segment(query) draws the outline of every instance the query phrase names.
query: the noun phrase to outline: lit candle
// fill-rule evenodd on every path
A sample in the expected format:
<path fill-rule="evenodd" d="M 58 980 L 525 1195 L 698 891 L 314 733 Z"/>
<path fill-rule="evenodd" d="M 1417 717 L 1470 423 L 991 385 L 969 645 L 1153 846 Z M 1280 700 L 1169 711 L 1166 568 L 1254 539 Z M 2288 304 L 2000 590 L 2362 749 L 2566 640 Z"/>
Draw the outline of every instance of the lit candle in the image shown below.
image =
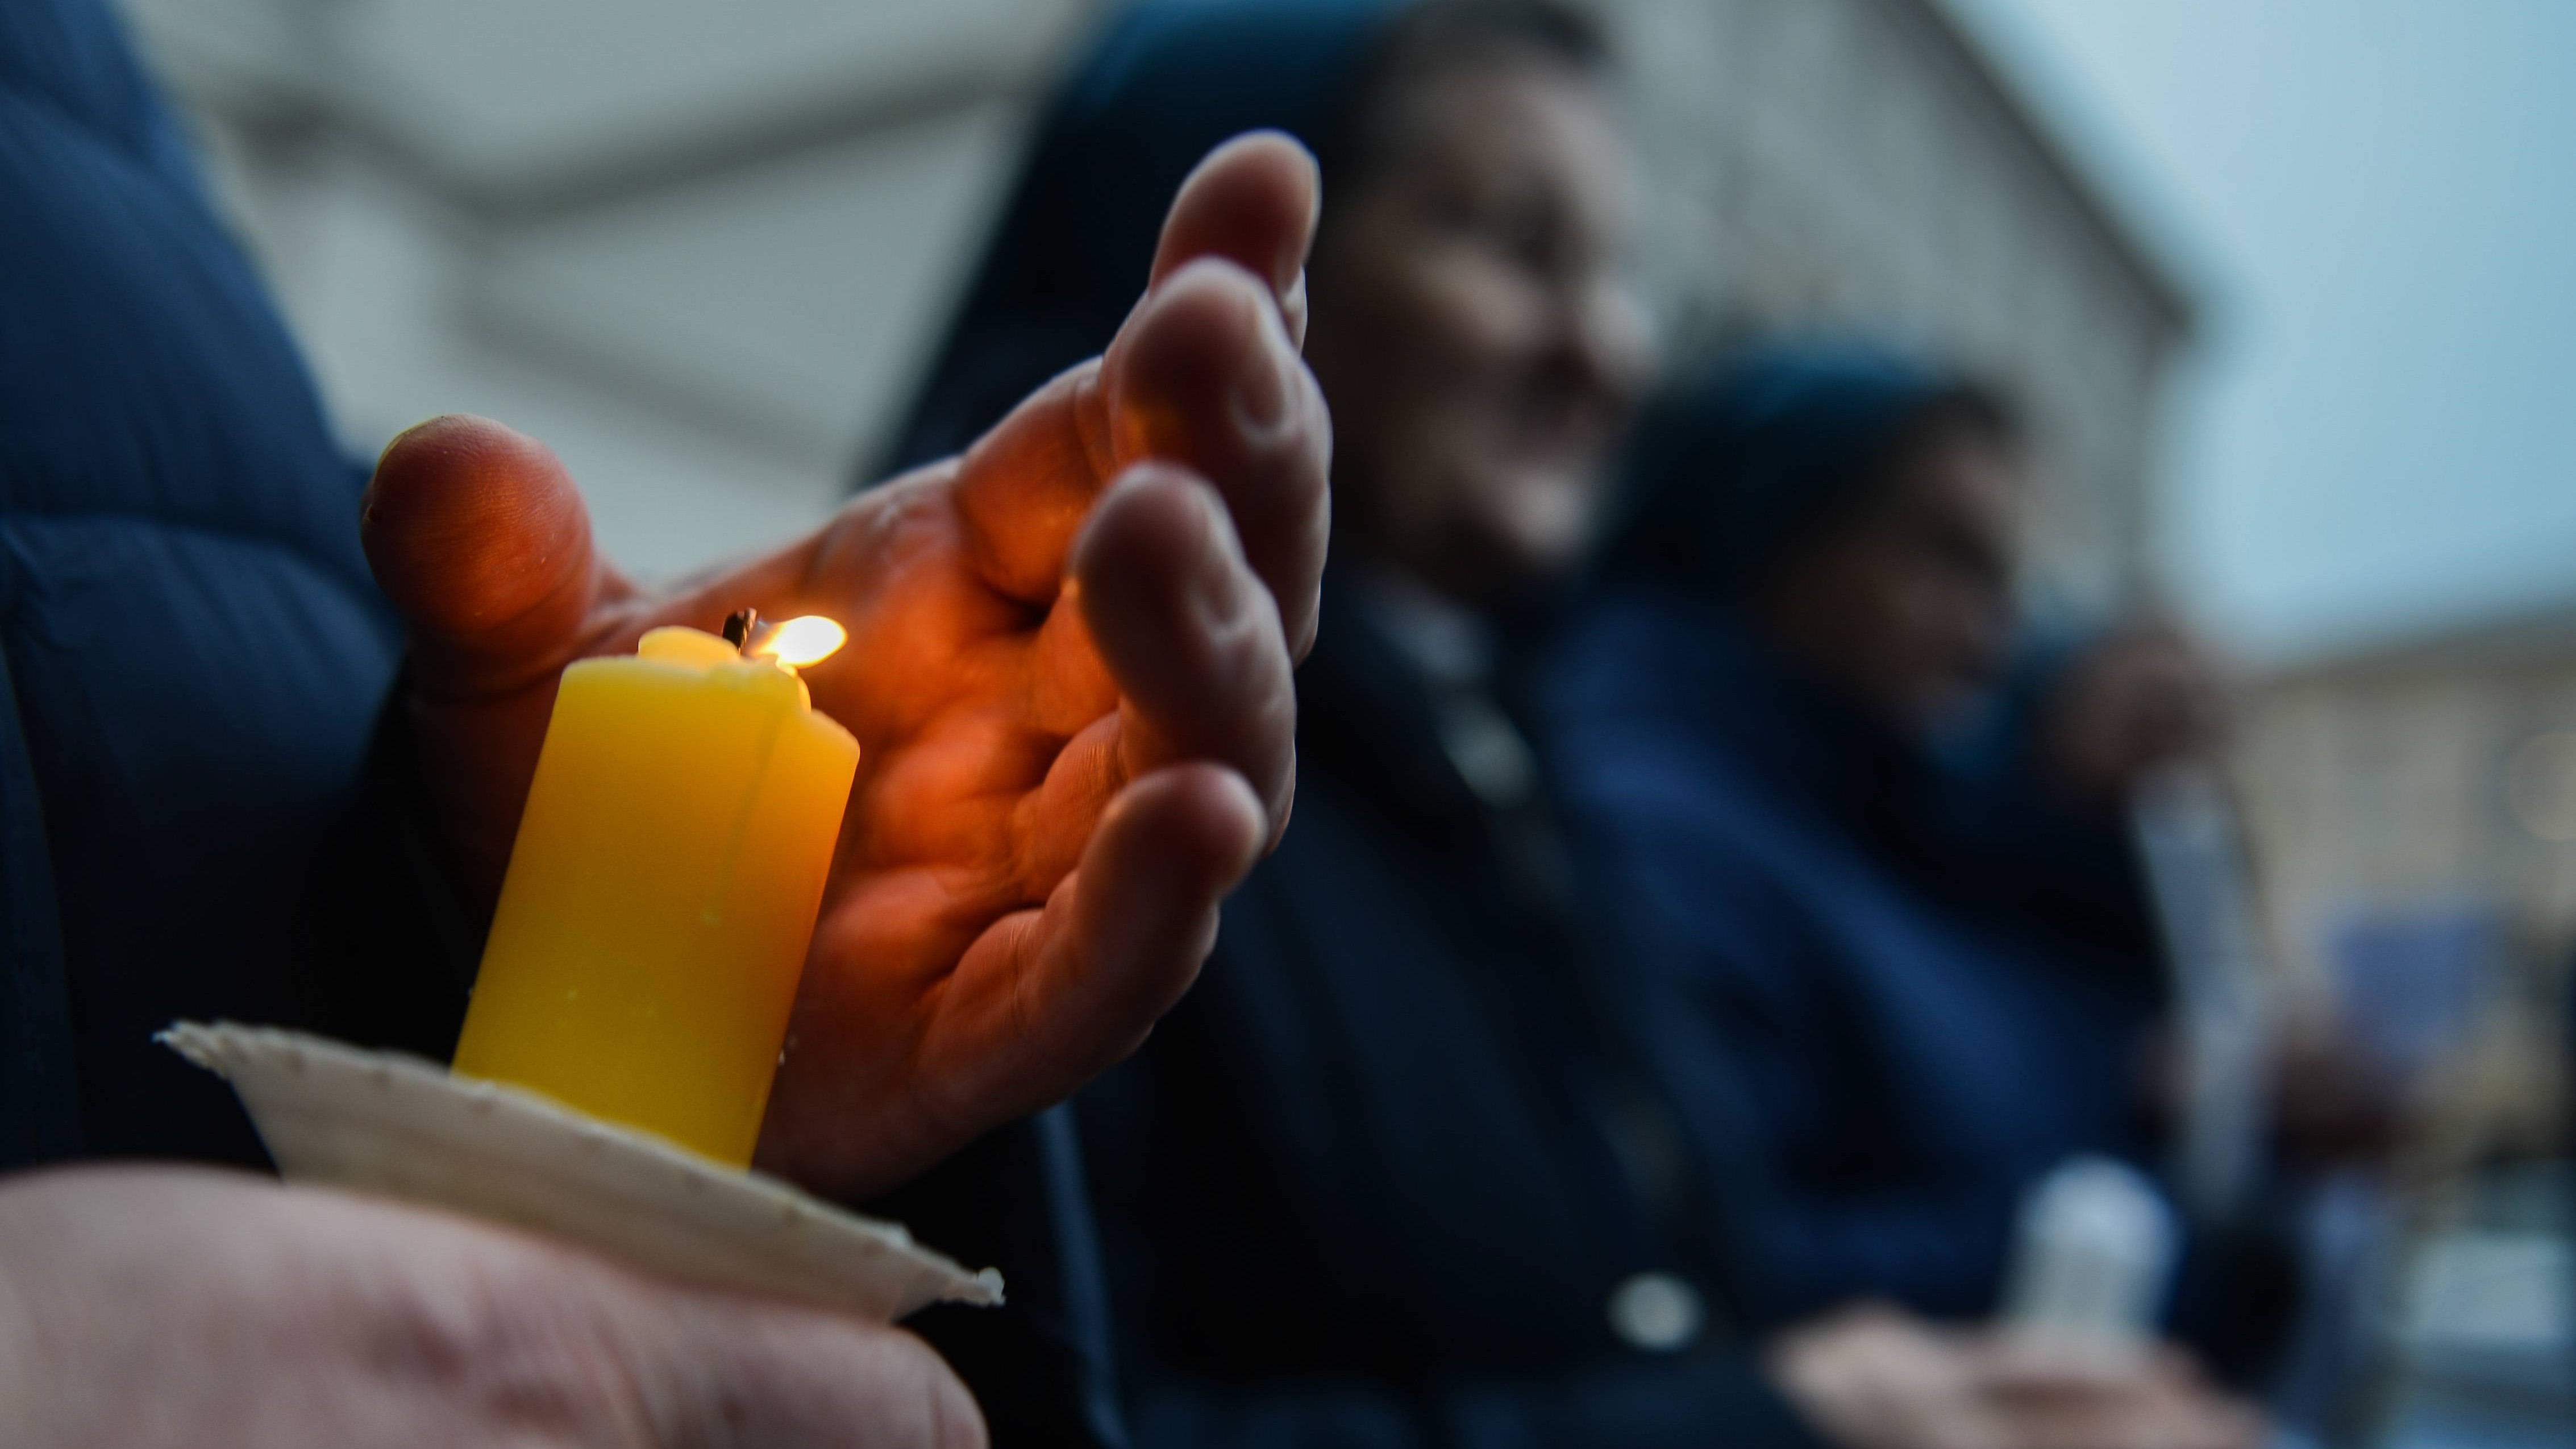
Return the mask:
<path fill-rule="evenodd" d="M 793 667 L 829 655 L 843 635 L 828 619 L 798 619 L 779 626 L 751 650 L 693 629 L 663 628 L 644 635 L 636 656 L 579 661 L 564 671 L 453 1066 L 458 1073 L 525 1086 L 600 1118 L 648 1130 L 727 1164 L 748 1164 L 772 1081 L 860 751 L 851 735 L 812 708 Z"/>

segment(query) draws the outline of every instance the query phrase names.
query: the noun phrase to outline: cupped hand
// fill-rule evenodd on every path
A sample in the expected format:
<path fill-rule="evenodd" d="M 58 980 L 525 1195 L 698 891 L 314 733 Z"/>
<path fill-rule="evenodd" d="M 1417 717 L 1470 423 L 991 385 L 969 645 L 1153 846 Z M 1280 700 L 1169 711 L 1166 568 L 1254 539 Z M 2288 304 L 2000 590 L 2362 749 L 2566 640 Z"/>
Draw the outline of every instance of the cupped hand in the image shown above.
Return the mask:
<path fill-rule="evenodd" d="M 815 533 L 768 557 L 663 591 L 639 589 L 595 554 L 581 499 L 550 452 L 492 422 L 451 416 L 411 429 L 386 450 L 367 495 L 362 532 L 377 578 L 413 628 L 412 708 L 443 825 L 478 890 L 496 894 L 563 665 L 589 655 L 631 651 L 644 630 L 673 622 L 713 631 L 732 610 L 832 616 L 851 636 L 840 654 L 805 671 L 815 704 L 853 731 L 864 751 L 760 1146 L 761 1164 L 831 1193 L 860 1196 L 895 1185 L 990 1128 L 1061 1098 L 1129 1052 L 1190 984 L 1214 939 L 1218 903 L 1286 824 L 1294 782 L 1294 664 L 1312 640 L 1326 536 L 1330 420 L 1297 351 L 1304 320 L 1303 262 L 1319 202 L 1313 161 L 1287 138 L 1257 134 L 1221 146 L 1180 188 L 1145 293 L 1104 357 L 1058 376 L 967 451 L 860 495 Z"/>
<path fill-rule="evenodd" d="M 2167 622 L 2150 618 L 2132 621 L 2108 633 L 2069 664 L 2049 703 L 2041 744 L 2044 768 L 2067 799 L 2093 807 L 2116 806 L 2156 768 L 2209 755 L 2218 745 L 2224 722 L 2225 685 L 2217 664 L 2189 635 Z"/>
<path fill-rule="evenodd" d="M 963 1387 L 925 1344 L 905 1333 L 812 1311 L 654 1283 L 577 1252 L 466 1219 L 200 1168 L 91 1168 L 25 1175 L 0 1186 L 0 1397 L 12 1449 L 186 1449 L 251 1444 L 270 1449 L 441 1449 L 454 1445 L 589 1445 L 660 1449 L 867 1444 L 963 1449 L 986 1442 L 980 1415 Z"/>
<path fill-rule="evenodd" d="M 2251 1406 L 2216 1387 L 2186 1353 L 2167 1345 L 2087 1345 L 2006 1329 L 1963 1334 L 1957 1342 L 1973 1385 L 2000 1433 L 1991 1442 L 1999 1449 L 2257 1449 L 2268 1437 L 2265 1419 Z"/>
<path fill-rule="evenodd" d="M 1776 1338 L 1766 1357 L 1771 1380 L 1821 1437 L 1841 1449 L 2254 1449 L 2264 1438 L 2261 1417 L 2208 1384 L 2186 1357 L 2171 1349 L 2146 1345 L 2070 1351 L 2063 1341 L 2034 1340 L 2021 1332 L 1936 1326 L 1890 1306 L 1864 1303 L 1795 1327 Z"/>

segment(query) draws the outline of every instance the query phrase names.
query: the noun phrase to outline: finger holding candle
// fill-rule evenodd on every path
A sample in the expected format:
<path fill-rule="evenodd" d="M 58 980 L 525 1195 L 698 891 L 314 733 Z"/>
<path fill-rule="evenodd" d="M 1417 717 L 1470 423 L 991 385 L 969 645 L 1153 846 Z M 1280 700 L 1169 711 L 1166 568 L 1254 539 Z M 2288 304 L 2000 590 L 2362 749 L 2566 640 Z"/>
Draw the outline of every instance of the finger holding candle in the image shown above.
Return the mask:
<path fill-rule="evenodd" d="M 636 590 L 597 554 L 585 502 L 559 460 L 544 444 L 488 419 L 459 414 L 430 419 L 397 435 L 382 452 L 361 504 L 361 540 L 378 583 L 412 629 L 415 679 L 436 696 L 491 696 L 545 680 L 593 634 L 600 604 L 635 597 Z"/>
<path fill-rule="evenodd" d="M 936 1352 L 911 1333 L 890 1329 L 860 1333 L 844 1316 L 701 1293 L 688 1294 L 661 1318 L 630 1312 L 627 1329 L 654 1353 L 630 1369 L 629 1381 L 654 1385 L 649 1398 L 657 1442 L 683 1449 L 721 1449 L 725 1446 L 846 1446 L 856 1441 L 902 1449 L 986 1449 L 989 1441 L 979 1406 Z"/>
<path fill-rule="evenodd" d="M 660 1281 L 540 1235 L 384 1199 L 199 1167 L 97 1164 L 12 1174 L 0 1188 L 0 1394 L 8 1446 L 112 1445 L 119 1449 L 348 1449 L 348 1445 L 651 1444 L 668 1449 L 817 1449 L 863 1441 L 882 1449 L 965 1449 L 986 1443 L 976 1403 L 935 1352 L 914 1335 L 834 1313 Z"/>
<path fill-rule="evenodd" d="M 642 627 L 639 592 L 594 549 L 587 508 L 561 464 L 545 446 L 490 419 L 450 414 L 407 429 L 385 448 L 361 503 L 361 540 L 375 579 L 410 628 L 410 700 L 436 813 L 470 888 L 486 903 L 497 895 L 563 665 L 589 652 L 629 648 Z"/>

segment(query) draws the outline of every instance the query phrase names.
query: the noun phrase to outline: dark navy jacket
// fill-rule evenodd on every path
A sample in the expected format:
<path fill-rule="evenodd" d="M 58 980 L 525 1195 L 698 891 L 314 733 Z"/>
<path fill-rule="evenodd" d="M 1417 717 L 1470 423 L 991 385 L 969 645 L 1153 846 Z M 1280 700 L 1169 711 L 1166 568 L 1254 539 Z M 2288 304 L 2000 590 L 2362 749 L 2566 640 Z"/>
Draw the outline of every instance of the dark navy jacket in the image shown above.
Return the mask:
<path fill-rule="evenodd" d="M 2119 831 L 2058 815 L 2026 781 L 2008 737 L 1982 771 L 1951 767 L 1901 743 L 1796 674 L 1718 603 L 1644 585 L 1609 588 L 1568 623 L 1539 691 L 1552 772 L 1646 960 L 1688 992 L 1707 1054 L 1731 1061 L 1773 1189 L 1749 1231 L 1766 1270 L 1764 1317 L 1781 1321 L 1860 1296 L 1886 1297 L 1938 1316 L 1979 1316 L 1993 1308 L 2018 1198 L 2041 1173 L 2079 1151 L 2143 1159 L 2152 1145 L 2137 1105 L 2144 1050 L 2165 998 L 2151 936 Z"/>
<path fill-rule="evenodd" d="M 346 804 L 398 654 L 398 634 L 368 577 L 353 527 L 362 474 L 334 445 L 308 379 L 261 286 L 211 210 L 179 137 L 103 7 L 90 0 L 15 0 L 0 9 L 0 1167 L 82 1156 L 146 1154 L 257 1161 L 257 1149 L 224 1087 L 149 1042 L 174 1015 L 296 1019 L 289 924 L 315 843 Z"/>

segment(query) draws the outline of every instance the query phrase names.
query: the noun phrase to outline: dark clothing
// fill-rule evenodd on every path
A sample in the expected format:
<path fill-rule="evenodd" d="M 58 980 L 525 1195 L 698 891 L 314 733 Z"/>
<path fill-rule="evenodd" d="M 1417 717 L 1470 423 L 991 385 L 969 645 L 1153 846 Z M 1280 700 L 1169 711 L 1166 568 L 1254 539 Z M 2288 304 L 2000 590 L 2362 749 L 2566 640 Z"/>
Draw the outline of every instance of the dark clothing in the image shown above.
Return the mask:
<path fill-rule="evenodd" d="M 1677 1353 L 1648 1353 L 1621 1340 L 1606 1309 L 1616 1287 L 1637 1273 L 1670 1273 L 1715 1305 L 1727 1296 L 1734 1267 L 1704 1158 L 1657 1165 L 1634 1120 L 1643 1059 L 1626 1032 L 1629 1007 L 1576 969 L 1566 925 L 1508 860 L 1502 822 L 1450 761 L 1424 677 L 1379 631 L 1349 588 L 1331 587 L 1317 651 L 1301 672 L 1300 787 L 1294 823 L 1277 851 L 1228 902 L 1218 946 L 1198 985 L 1134 1060 L 1078 1099 L 1121 1308 L 1132 1424 L 1141 1444 L 1774 1444 L 1806 1438 L 1722 1326 Z"/>
<path fill-rule="evenodd" d="M 288 937 L 307 858 L 348 797 L 401 645 L 358 550 L 354 521 L 363 474 L 333 444 L 311 385 L 261 286 L 212 213 L 178 135 L 103 7 L 87 0 L 15 0 L 0 9 L 0 1168 L 82 1157 L 146 1155 L 257 1162 L 261 1155 L 227 1088 L 149 1041 L 174 1016 L 295 1019 Z"/>
<path fill-rule="evenodd" d="M 1220 941 L 1199 985 L 1133 1060 L 1078 1099 L 1084 1152 L 1095 1183 L 1129 1427 L 1144 1445 L 1793 1443 L 1805 1434 L 1720 1327 L 1667 1354 L 1634 1349 L 1614 1333 L 1607 1304 L 1619 1284 L 1657 1272 L 1716 1304 L 1732 1277 L 1710 1172 L 1626 1029 L 1637 1014 L 1606 975 L 1587 972 L 1574 892 L 1538 803 L 1481 800 L 1445 754 L 1433 692 L 1336 581 L 1328 584 L 1322 641 L 1300 677 L 1300 797 L 1283 845 L 1227 904 Z M 940 359 L 888 461 L 903 466 L 956 449 L 1038 383 L 1106 346 L 1141 290 L 1174 189 L 1213 146 L 1254 127 L 1286 129 L 1316 152 L 1330 197 L 1344 156 L 1343 116 L 1398 5 L 1391 0 L 1156 0 L 1115 17 L 1054 101 Z"/>
<path fill-rule="evenodd" d="M 1977 1316 L 1992 1310 L 2020 1195 L 2064 1157 L 2092 1151 L 2144 1162 L 2152 1145 L 2137 1107 L 2144 1049 L 2165 1002 L 2163 978 L 2120 832 L 2052 813 L 1999 741 L 1987 769 L 1966 769 L 1906 746 L 1798 675 L 1720 606 L 1666 590 L 1610 589 L 1568 623 L 1539 691 L 1549 755 L 1569 812 L 1649 967 L 1682 984 L 1708 1053 L 1733 1062 L 1772 1183 L 1749 1246 L 1765 1266 L 1763 1318 L 1778 1323 L 1865 1295 L 1889 1298 L 1934 1315 Z"/>
<path fill-rule="evenodd" d="M 1533 707 L 1575 836 L 1651 985 L 1689 998 L 1655 1026 L 1669 1059 L 1701 1069 L 1684 1115 L 1727 1114 L 1738 1125 L 1747 1307 L 1758 1323 L 1782 1323 L 1856 1297 L 1885 1296 L 1938 1316 L 1980 1316 L 1994 1308 L 2023 1194 L 2040 1176 L 2071 1155 L 2161 1156 L 2140 1092 L 2148 1047 L 2168 1011 L 2168 979 L 2139 871 L 2119 817 L 2080 818 L 2057 807 L 2034 774 L 2034 729 L 2065 650 L 2035 646 L 1978 718 L 1940 742 L 1902 741 L 1759 641 L 1742 608 L 1766 570 L 1877 487 L 1925 409 L 2001 431 L 2004 414 L 1972 387 L 1899 356 L 1858 347 L 1773 346 L 1716 361 L 1656 400 L 1632 449 L 1606 565 L 1536 671 Z M 2264 1370 L 2295 1291 L 2281 1242 L 2258 1203 L 2237 1219 L 2193 1224 L 2173 1302 L 2173 1328 L 2240 1383 Z"/>

